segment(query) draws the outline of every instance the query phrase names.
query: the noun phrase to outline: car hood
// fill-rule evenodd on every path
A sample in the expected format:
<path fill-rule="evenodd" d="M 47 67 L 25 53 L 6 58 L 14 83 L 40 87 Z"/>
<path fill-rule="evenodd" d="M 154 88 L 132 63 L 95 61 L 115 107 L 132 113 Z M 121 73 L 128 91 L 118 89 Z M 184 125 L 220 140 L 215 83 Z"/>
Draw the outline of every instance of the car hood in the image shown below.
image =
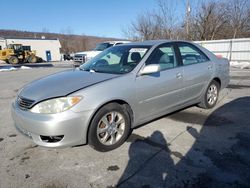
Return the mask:
<path fill-rule="evenodd" d="M 65 96 L 73 92 L 87 87 L 113 78 L 120 76 L 119 75 L 99 73 L 93 73 L 85 71 L 74 69 L 76 70 L 69 70 L 57 73 L 40 79 L 34 81 L 28 84 L 23 88 L 19 94 L 19 97 L 28 99 L 33 100 L 37 102 L 47 99 L 61 96 Z"/>
<path fill-rule="evenodd" d="M 88 57 L 93 57 L 99 54 L 100 53 L 102 52 L 100 51 L 83 51 L 85 52 L 81 52 L 74 54 L 77 55 L 86 55 Z"/>

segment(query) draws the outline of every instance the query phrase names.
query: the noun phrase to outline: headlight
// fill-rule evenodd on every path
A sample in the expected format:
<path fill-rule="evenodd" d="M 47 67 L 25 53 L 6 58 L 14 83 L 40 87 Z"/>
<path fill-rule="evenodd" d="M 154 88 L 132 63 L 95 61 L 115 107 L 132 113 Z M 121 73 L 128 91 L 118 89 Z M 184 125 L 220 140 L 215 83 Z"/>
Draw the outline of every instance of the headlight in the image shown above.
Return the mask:
<path fill-rule="evenodd" d="M 34 106 L 30 111 L 34 113 L 51 114 L 59 113 L 65 111 L 69 109 L 78 103 L 82 98 L 83 97 L 77 96 L 73 96 L 71 97 L 63 97 L 47 100 L 39 103 Z"/>

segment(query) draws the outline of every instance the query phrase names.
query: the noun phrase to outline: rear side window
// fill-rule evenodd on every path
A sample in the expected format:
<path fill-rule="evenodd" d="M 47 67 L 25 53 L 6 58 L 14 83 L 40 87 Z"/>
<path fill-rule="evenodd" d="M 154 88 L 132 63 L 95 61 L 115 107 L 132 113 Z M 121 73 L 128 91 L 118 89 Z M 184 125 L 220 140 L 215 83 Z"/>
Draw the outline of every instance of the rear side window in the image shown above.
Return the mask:
<path fill-rule="evenodd" d="M 182 44 L 178 44 L 178 45 L 182 59 L 183 65 L 187 65 L 200 63 L 204 62 L 209 61 L 208 57 L 200 50 L 196 47 L 190 44 L 182 43 L 184 44 L 180 43 Z"/>

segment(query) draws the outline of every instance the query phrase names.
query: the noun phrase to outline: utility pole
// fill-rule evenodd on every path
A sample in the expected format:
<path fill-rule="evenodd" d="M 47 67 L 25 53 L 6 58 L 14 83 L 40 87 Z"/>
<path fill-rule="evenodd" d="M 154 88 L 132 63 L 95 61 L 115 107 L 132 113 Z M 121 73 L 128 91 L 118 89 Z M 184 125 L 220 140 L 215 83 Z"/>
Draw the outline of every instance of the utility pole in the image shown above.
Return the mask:
<path fill-rule="evenodd" d="M 186 0 L 186 31 L 187 39 L 189 39 L 189 21 L 191 9 L 190 5 L 189 0 Z"/>

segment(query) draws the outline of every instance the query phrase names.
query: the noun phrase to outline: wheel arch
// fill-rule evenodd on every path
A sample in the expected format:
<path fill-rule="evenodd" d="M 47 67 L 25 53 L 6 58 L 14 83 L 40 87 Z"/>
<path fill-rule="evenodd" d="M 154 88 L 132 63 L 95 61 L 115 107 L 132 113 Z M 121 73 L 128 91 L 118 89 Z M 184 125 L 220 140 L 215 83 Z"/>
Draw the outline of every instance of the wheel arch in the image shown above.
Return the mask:
<path fill-rule="evenodd" d="M 221 86 L 221 79 L 218 77 L 214 77 L 216 78 L 213 78 L 212 82 L 213 80 L 216 81 L 219 85 L 220 88 Z"/>
<path fill-rule="evenodd" d="M 116 103 L 120 105 L 124 108 L 125 108 L 129 115 L 131 126 L 131 128 L 134 121 L 134 114 L 132 109 L 128 102 L 124 101 L 126 100 L 118 99 L 113 99 L 115 100 L 111 100 L 104 103 L 97 108 L 92 114 L 90 118 L 90 122 L 89 120 L 87 127 L 86 139 L 87 137 L 86 142 L 87 145 L 88 143 L 89 138 L 88 138 L 90 126 L 92 122 L 94 117 L 99 110 L 106 105 L 112 103 Z"/>

